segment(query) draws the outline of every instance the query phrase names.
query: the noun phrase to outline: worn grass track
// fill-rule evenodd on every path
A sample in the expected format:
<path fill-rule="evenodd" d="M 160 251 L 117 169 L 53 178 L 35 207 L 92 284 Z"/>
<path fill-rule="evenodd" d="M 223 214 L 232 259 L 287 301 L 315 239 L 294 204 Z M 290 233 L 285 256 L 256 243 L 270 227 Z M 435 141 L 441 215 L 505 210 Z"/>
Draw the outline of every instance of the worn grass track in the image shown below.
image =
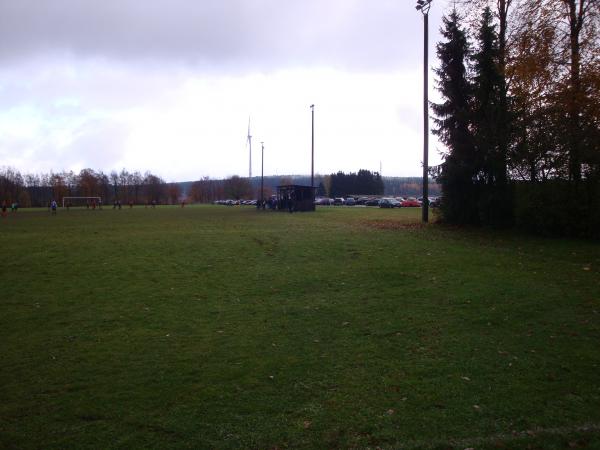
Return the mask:
<path fill-rule="evenodd" d="M 20 211 L 0 221 L 2 256 L 0 263 L 0 447 L 11 448 L 422 448 L 524 448 L 600 447 L 600 245 L 589 241 L 551 240 L 504 233 L 418 225 L 419 211 L 364 208 L 323 208 L 312 214 L 260 213 L 251 208 L 201 207 L 59 212 L 54 218 L 46 211 Z"/>

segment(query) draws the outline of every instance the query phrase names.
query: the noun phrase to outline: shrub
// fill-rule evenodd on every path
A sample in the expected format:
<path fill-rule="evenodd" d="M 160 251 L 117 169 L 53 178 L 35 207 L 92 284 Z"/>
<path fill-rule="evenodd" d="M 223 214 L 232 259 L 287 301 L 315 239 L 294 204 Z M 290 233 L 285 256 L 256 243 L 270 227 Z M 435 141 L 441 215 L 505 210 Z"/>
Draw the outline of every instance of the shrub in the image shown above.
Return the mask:
<path fill-rule="evenodd" d="M 515 188 L 515 219 L 517 227 L 527 231 L 546 235 L 600 238 L 600 183 L 596 181 L 586 181 L 577 184 L 561 180 L 552 180 L 538 183 L 516 183 Z"/>

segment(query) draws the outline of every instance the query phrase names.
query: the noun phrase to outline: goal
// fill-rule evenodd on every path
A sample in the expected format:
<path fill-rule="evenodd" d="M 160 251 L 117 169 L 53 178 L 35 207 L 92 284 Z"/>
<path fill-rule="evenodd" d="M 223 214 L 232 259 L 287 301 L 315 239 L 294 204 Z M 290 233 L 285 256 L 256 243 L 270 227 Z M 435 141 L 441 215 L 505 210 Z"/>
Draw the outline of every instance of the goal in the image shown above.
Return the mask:
<path fill-rule="evenodd" d="M 86 197 L 72 196 L 62 197 L 62 207 L 69 206 L 84 206 L 89 205 L 95 202 L 98 207 L 102 205 L 101 197 Z"/>

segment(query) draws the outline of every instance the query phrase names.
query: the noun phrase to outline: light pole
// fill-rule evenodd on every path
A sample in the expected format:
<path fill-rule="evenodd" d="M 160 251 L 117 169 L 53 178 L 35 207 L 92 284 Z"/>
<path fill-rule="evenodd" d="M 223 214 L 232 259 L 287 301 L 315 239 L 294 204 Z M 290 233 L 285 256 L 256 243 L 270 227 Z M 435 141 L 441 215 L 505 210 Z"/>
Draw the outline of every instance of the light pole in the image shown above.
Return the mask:
<path fill-rule="evenodd" d="M 261 142 L 261 207 L 265 208 L 264 207 L 264 142 Z"/>
<path fill-rule="evenodd" d="M 311 146 L 311 187 L 315 188 L 314 187 L 314 104 L 310 106 L 311 110 L 312 122 Z"/>
<path fill-rule="evenodd" d="M 248 129 L 247 140 L 249 147 L 249 179 L 251 182 L 252 174 L 252 137 L 250 133 L 250 118 L 249 116 Z"/>
<path fill-rule="evenodd" d="M 423 188 L 422 219 L 423 222 L 428 222 L 428 209 L 429 205 L 428 196 L 428 158 L 429 136 L 428 96 L 428 16 L 432 0 L 417 0 L 417 4 L 416 9 L 422 13 L 424 18 L 424 59 L 423 76 L 424 80 L 423 89 L 423 118 L 424 122 L 423 137 L 424 146 L 423 151 Z"/>

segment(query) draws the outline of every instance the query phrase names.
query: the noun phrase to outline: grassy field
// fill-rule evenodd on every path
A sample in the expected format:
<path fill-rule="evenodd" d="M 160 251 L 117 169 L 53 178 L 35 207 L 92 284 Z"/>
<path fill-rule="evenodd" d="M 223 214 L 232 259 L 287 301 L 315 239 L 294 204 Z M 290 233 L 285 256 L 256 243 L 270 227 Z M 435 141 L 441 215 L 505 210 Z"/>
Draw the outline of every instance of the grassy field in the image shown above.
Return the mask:
<path fill-rule="evenodd" d="M 204 206 L 200 207 L 89 211 L 22 211 L 0 220 L 1 256 L 0 267 L 0 447 L 20 449 L 171 448 L 540 448 L 600 448 L 600 244 L 593 242 L 526 237 L 514 234 L 419 225 L 419 210 L 381 210 L 374 208 L 323 208 L 314 213 L 270 213 L 244 207 Z"/>

